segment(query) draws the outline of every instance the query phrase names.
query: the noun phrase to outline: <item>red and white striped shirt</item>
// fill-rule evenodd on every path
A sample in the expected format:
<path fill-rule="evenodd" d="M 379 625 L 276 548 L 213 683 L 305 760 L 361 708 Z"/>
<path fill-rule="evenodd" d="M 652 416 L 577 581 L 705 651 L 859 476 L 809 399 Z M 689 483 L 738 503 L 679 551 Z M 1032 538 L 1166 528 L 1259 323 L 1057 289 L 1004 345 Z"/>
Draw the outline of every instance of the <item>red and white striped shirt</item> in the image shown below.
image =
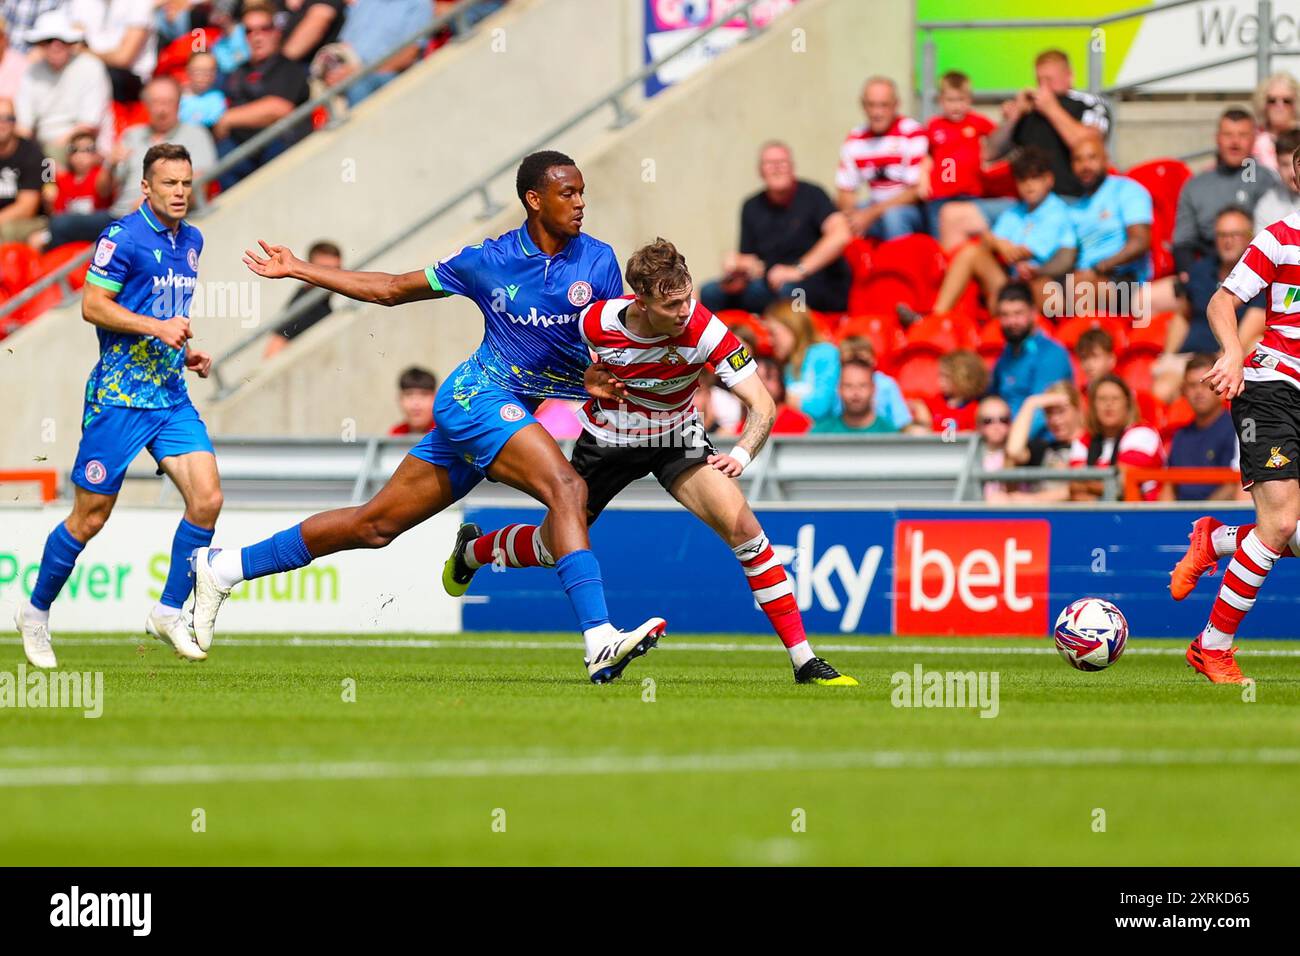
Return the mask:
<path fill-rule="evenodd" d="M 1118 438 L 1094 439 L 1102 442 L 1100 452 L 1093 466 L 1106 467 L 1113 465 L 1125 465 L 1144 468 L 1161 468 L 1165 462 L 1162 440 L 1157 431 L 1146 424 L 1137 424 L 1127 428 Z M 1069 467 L 1074 468 L 1088 467 L 1089 463 L 1089 437 L 1085 435 L 1073 441 L 1069 455 Z M 1155 500 L 1159 489 L 1158 481 L 1143 482 L 1141 489 L 1145 500 Z"/>
<path fill-rule="evenodd" d="M 928 152 L 928 139 L 924 128 L 913 118 L 899 116 L 884 134 L 876 135 L 866 125 L 855 128 L 849 134 L 841 148 L 836 184 L 839 189 L 856 191 L 863 184 L 870 188 L 873 201 L 886 199 L 903 189 L 917 184 L 920 178 L 921 162 Z"/>
<path fill-rule="evenodd" d="M 661 438 L 697 418 L 693 400 L 699 376 L 706 363 L 714 366 L 723 384 L 730 389 L 755 373 L 757 367 L 747 347 L 710 311 L 692 299 L 692 312 L 686 328 L 678 336 L 639 337 L 624 325 L 624 315 L 633 296 L 593 302 L 578 317 L 581 337 L 599 360 L 608 364 L 628 388 L 627 400 L 588 400 L 577 414 L 585 430 L 604 443 L 618 445 L 642 444 Z"/>
<path fill-rule="evenodd" d="M 1267 286 L 1265 335 L 1255 349 L 1255 361 L 1248 360 L 1243 372 L 1245 381 L 1286 381 L 1300 389 L 1300 319 L 1300 213 L 1293 213 L 1270 225 L 1257 235 L 1223 283 L 1223 287 L 1243 301 L 1249 301 Z M 1294 376 L 1277 370 L 1279 364 L 1291 370 Z"/>

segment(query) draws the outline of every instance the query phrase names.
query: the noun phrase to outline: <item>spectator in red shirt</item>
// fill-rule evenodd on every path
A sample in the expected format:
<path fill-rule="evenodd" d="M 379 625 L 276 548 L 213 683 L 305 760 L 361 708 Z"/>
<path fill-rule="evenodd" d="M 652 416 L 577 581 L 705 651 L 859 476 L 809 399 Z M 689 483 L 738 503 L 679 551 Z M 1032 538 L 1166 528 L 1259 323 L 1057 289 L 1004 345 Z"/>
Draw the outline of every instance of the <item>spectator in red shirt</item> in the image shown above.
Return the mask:
<path fill-rule="evenodd" d="M 1154 428 L 1139 422 L 1137 405 L 1130 387 L 1119 377 L 1108 373 L 1095 381 L 1090 388 L 1086 419 L 1086 434 L 1074 442 L 1070 454 L 1071 468 L 1119 466 L 1160 467 L 1165 463 L 1161 438 Z M 1071 501 L 1097 501 L 1103 495 L 1103 483 L 1099 481 L 1077 481 L 1071 483 Z M 1144 500 L 1157 500 L 1160 483 L 1152 481 L 1143 484 L 1142 492 Z"/>
<path fill-rule="evenodd" d="M 970 78 L 962 72 L 950 71 L 940 78 L 938 102 L 941 113 L 930 120 L 926 127 L 929 152 L 923 160 L 919 188 L 921 198 L 926 201 L 925 208 L 928 229 L 947 249 L 966 237 L 961 232 L 947 237 L 940 231 L 940 211 L 950 202 L 963 200 L 972 201 L 984 219 L 991 224 L 1014 201 L 1008 198 L 983 199 L 982 164 L 987 157 L 986 138 L 996 127 L 992 121 L 972 109 L 973 102 Z"/>
<path fill-rule="evenodd" d="M 886 77 L 872 77 L 864 86 L 861 102 L 868 122 L 852 130 L 843 144 L 836 179 L 839 209 L 848 216 L 853 233 L 886 240 L 924 231 L 924 217 L 919 204 L 920 194 L 921 162 L 929 150 L 925 131 L 915 119 L 899 115 L 897 86 Z M 864 185 L 870 190 L 866 202 L 859 206 L 858 193 Z"/>
<path fill-rule="evenodd" d="M 939 361 L 938 376 L 939 394 L 923 400 L 913 399 L 910 404 L 916 422 L 935 432 L 956 431 L 973 431 L 976 427 L 976 413 L 980 398 L 987 392 L 989 377 L 987 366 L 976 352 L 968 350 L 958 350 L 942 356 Z"/>
<path fill-rule="evenodd" d="M 1112 337 L 1104 328 L 1096 327 L 1082 333 L 1075 344 L 1075 355 L 1084 378 L 1084 388 L 1090 391 L 1092 384 L 1104 377 L 1113 374 L 1118 362 Z M 1138 390 L 1134 393 L 1139 419 L 1148 422 L 1158 422 L 1160 418 L 1160 403 L 1150 391 Z"/>
<path fill-rule="evenodd" d="M 87 132 L 74 134 L 68 145 L 66 164 L 56 175 L 53 187 L 47 195 L 52 212 L 56 214 L 84 214 L 108 209 L 112 198 L 111 192 L 100 189 L 97 180 L 99 171 L 103 163 L 103 156 L 98 152 L 95 136 Z"/>
<path fill-rule="evenodd" d="M 765 356 L 757 358 L 758 374 L 774 400 L 776 407 L 776 416 L 772 430 L 772 434 L 803 434 L 810 430 L 813 421 L 810 417 L 786 404 L 786 391 L 782 364 L 775 359 Z"/>
<path fill-rule="evenodd" d="M 425 368 L 413 366 L 406 369 L 399 378 L 399 405 L 404 419 L 390 429 L 389 435 L 420 435 L 434 429 L 433 406 L 439 384 L 436 375 Z"/>

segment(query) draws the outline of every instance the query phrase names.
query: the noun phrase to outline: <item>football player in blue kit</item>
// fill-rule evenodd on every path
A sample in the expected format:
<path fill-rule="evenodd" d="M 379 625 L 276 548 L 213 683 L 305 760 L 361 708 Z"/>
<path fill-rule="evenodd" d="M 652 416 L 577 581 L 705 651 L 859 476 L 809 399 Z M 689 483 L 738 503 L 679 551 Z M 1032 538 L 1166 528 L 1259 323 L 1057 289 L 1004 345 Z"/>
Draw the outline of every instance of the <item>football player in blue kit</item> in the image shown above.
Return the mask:
<path fill-rule="evenodd" d="M 198 548 L 194 551 L 195 589 L 194 629 L 200 643 L 210 642 L 221 604 L 237 582 L 304 566 L 317 558 L 344 550 L 385 547 L 397 536 L 450 506 L 486 477 L 526 492 L 549 509 L 535 542 L 549 557 L 573 606 L 585 642 L 588 676 L 595 684 L 617 679 L 629 662 L 652 647 L 665 630 L 665 621 L 654 616 L 632 631 L 622 632 L 610 623 L 599 564 L 590 549 L 586 516 L 586 486 L 532 412 L 545 398 L 582 399 L 590 356 L 578 333 L 578 314 L 590 302 L 623 294 L 621 274 L 612 247 L 582 233 L 585 183 L 572 158 L 545 150 L 524 158 L 516 174 L 516 192 L 527 213 L 525 224 L 499 237 L 472 245 L 426 269 L 400 274 L 351 271 L 304 262 L 283 246 L 260 243 L 261 251 L 247 251 L 244 261 L 253 272 L 267 278 L 293 278 L 358 300 L 389 306 L 456 295 L 471 298 L 484 315 L 485 336 L 477 351 L 450 374 L 433 407 L 436 427 L 407 455 L 383 489 L 364 505 L 320 513 L 261 542 L 240 549 Z M 473 525 L 465 525 L 461 537 L 476 537 Z"/>
<path fill-rule="evenodd" d="M 185 218 L 190 208 L 193 174 L 190 157 L 184 146 L 164 143 L 149 148 L 143 160 L 142 203 L 135 211 L 109 225 L 98 239 L 82 296 L 82 317 L 97 328 L 100 356 L 87 381 L 81 439 L 71 478 L 76 490 L 72 513 L 48 536 L 31 598 L 19 605 L 16 621 L 28 660 L 36 667 L 57 667 L 49 630 L 49 608 L 70 575 L 83 548 L 102 528 L 112 511 L 129 464 L 145 448 L 180 490 L 186 509 L 172 542 L 170 568 L 159 600 L 146 619 L 145 632 L 172 645 L 178 655 L 193 661 L 206 657 L 205 648 L 197 643 L 180 611 L 192 588 L 188 558 L 195 548 L 210 544 L 222 501 L 217 465 L 205 425 L 190 400 L 184 378 L 186 369 L 206 378 L 212 360 L 206 353 L 191 349 L 189 314 L 204 238 Z"/>

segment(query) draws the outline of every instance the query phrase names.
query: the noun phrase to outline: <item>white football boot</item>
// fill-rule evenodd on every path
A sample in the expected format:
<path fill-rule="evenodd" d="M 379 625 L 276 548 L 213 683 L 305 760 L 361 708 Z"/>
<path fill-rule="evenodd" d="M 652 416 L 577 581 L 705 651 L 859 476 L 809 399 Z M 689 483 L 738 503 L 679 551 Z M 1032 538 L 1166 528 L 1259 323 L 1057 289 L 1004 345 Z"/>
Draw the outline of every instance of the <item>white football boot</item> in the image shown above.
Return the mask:
<path fill-rule="evenodd" d="M 213 639 L 216 619 L 222 605 L 231 592 L 231 588 L 221 586 L 217 581 L 210 564 L 210 555 L 219 549 L 203 547 L 194 550 L 189 560 L 194 579 L 194 592 L 193 615 L 194 637 L 200 650 L 205 652 L 210 649 Z"/>
<path fill-rule="evenodd" d="M 648 652 L 666 631 L 666 622 L 663 618 L 655 617 L 648 620 L 632 632 L 619 632 L 615 639 L 606 645 L 590 660 L 585 660 L 592 683 L 603 684 L 617 679 L 632 660 Z"/>
<path fill-rule="evenodd" d="M 191 661 L 206 660 L 207 653 L 199 647 L 185 620 L 183 612 L 165 617 L 158 614 L 156 607 L 151 610 L 146 622 L 145 629 L 147 634 L 173 647 L 178 656 Z"/>
<path fill-rule="evenodd" d="M 26 601 L 20 601 L 15 616 L 15 624 L 21 635 L 25 654 L 28 661 L 34 667 L 48 669 L 57 668 L 57 660 L 52 648 L 47 621 L 29 620 L 25 614 L 29 606 Z"/>

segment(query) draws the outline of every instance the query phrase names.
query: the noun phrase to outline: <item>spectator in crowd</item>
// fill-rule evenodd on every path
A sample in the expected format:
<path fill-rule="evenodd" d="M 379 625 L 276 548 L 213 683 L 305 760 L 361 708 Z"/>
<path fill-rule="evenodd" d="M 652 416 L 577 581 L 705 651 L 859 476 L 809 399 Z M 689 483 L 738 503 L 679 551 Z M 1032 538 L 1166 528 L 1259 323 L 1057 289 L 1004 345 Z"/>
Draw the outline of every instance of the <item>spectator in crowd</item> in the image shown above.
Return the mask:
<path fill-rule="evenodd" d="M 1186 281 L 1180 284 L 1179 307 L 1167 327 L 1164 351 L 1153 368 L 1155 393 L 1160 400 L 1169 402 L 1174 399 L 1182 382 L 1187 361 L 1196 353 L 1218 353 L 1220 346 L 1209 325 L 1207 310 L 1210 299 L 1247 249 L 1253 236 L 1250 217 L 1243 208 L 1231 206 L 1220 211 L 1215 221 L 1215 255 L 1192 261 Z M 1262 335 L 1266 308 L 1266 289 L 1247 304 L 1235 299 L 1240 335 L 1247 342 Z M 1157 281 L 1172 283 L 1172 277 Z"/>
<path fill-rule="evenodd" d="M 422 367 L 412 366 L 402 372 L 398 381 L 398 403 L 403 419 L 389 429 L 389 435 L 422 435 L 435 428 L 433 408 L 439 384 L 436 374 Z"/>
<path fill-rule="evenodd" d="M 924 128 L 914 119 L 899 115 L 897 87 L 892 79 L 873 76 L 864 86 L 861 100 L 868 122 L 851 131 L 842 147 L 836 179 L 839 209 L 848 216 L 852 233 L 886 240 L 924 231 L 925 224 L 920 201 L 921 163 L 929 148 Z M 865 203 L 859 205 L 859 191 L 864 185 L 870 190 Z"/>
<path fill-rule="evenodd" d="M 47 155 L 62 155 L 73 134 L 82 131 L 94 132 L 101 152 L 106 154 L 111 150 L 113 135 L 111 112 L 111 84 L 103 62 L 81 47 L 82 32 L 70 24 L 62 10 L 55 10 L 41 15 L 28 35 L 29 42 L 41 51 L 40 59 L 30 63 L 21 81 L 15 106 L 20 136 L 36 140 Z"/>
<path fill-rule="evenodd" d="M 1259 199 L 1277 185 L 1279 180 L 1273 171 L 1253 163 L 1247 165 L 1258 133 L 1251 114 L 1235 106 L 1222 112 L 1216 134 L 1216 162 L 1214 167 L 1191 178 L 1183 186 L 1178 200 L 1173 237 L 1175 267 L 1181 281 L 1186 283 L 1193 260 L 1214 254 L 1214 224 L 1219 212 L 1231 205 L 1239 206 L 1252 215 Z"/>
<path fill-rule="evenodd" d="M 105 64 L 111 81 L 113 99 L 119 102 L 134 102 L 138 100 L 143 84 L 151 77 L 157 61 L 156 37 L 153 30 L 154 0 L 69 0 L 67 11 L 70 22 L 83 33 L 87 48 Z"/>
<path fill-rule="evenodd" d="M 722 278 L 702 285 L 699 300 L 713 312 L 739 308 L 759 314 L 779 298 L 792 298 L 802 288 L 808 307 L 822 311 L 843 311 L 846 307 L 851 275 L 842 254 L 851 237 L 847 221 L 820 187 L 796 178 L 793 158 L 789 147 L 776 141 L 764 144 L 759 153 L 759 173 L 764 189 L 746 200 L 741 211 L 739 250 L 724 257 Z"/>
<path fill-rule="evenodd" d="M 84 132 L 74 135 L 69 144 L 65 162 L 56 174 L 54 182 L 46 185 L 45 196 L 46 204 L 52 214 L 89 214 L 107 210 L 112 200 L 112 190 L 103 188 L 99 174 L 105 158 L 97 151 L 94 135 Z"/>
<path fill-rule="evenodd" d="M 802 434 L 808 432 L 812 425 L 811 418 L 797 409 L 791 407 L 787 401 L 787 395 L 782 364 L 771 356 L 761 356 L 757 359 L 758 371 L 761 380 L 772 397 L 776 407 L 776 414 L 771 434 Z"/>
<path fill-rule="evenodd" d="M 939 360 L 938 377 L 939 394 L 924 400 L 915 399 L 909 404 L 916 422 L 936 432 L 957 431 L 970 431 L 976 428 L 977 408 L 978 402 L 988 389 L 989 375 L 986 365 L 977 353 L 969 350 L 958 350 L 943 355 Z"/>
<path fill-rule="evenodd" d="M 1129 385 L 1116 375 L 1105 375 L 1091 385 L 1085 421 L 1086 433 L 1072 444 L 1070 456 L 1070 467 L 1104 467 L 1122 465 L 1148 468 L 1162 466 L 1164 461 L 1162 442 L 1155 429 L 1139 422 L 1138 409 Z M 1071 500 L 1099 500 L 1104 492 L 1103 481 L 1077 481 L 1071 483 Z M 1155 500 L 1159 490 L 1157 482 L 1144 482 L 1142 489 L 1144 500 Z"/>
<path fill-rule="evenodd" d="M 840 408 L 839 414 L 830 414 L 816 419 L 812 429 L 813 433 L 895 433 L 901 430 L 900 426 L 891 420 L 887 414 L 877 407 L 875 400 L 874 369 L 863 362 L 852 361 L 841 367 L 838 388 Z"/>
<path fill-rule="evenodd" d="M 10 26 L 0 15 L 0 97 L 12 100 L 16 98 L 21 80 L 27 66 L 26 56 L 10 41 Z"/>
<path fill-rule="evenodd" d="M 1259 233 L 1268 226 L 1294 212 L 1300 204 L 1300 185 L 1297 181 L 1293 161 L 1295 151 L 1300 145 L 1300 128 L 1293 128 L 1280 133 L 1272 142 L 1273 152 L 1278 162 L 1279 184 L 1259 198 L 1254 211 L 1254 230 Z"/>
<path fill-rule="evenodd" d="M 19 53 L 26 54 L 32 43 L 28 36 L 40 16 L 48 12 L 61 10 L 68 0 L 0 0 L 0 15 L 9 26 L 9 42 Z"/>
<path fill-rule="evenodd" d="M 1082 333 L 1076 342 L 1075 353 L 1083 376 L 1085 389 L 1090 389 L 1092 384 L 1115 372 L 1118 360 L 1112 336 L 1104 328 L 1094 327 Z M 1134 394 L 1140 419 L 1150 422 L 1157 420 L 1160 413 L 1158 401 L 1149 391 L 1135 389 Z"/>
<path fill-rule="evenodd" d="M 1110 113 L 1104 102 L 1093 94 L 1073 89 L 1074 77 L 1068 56 L 1062 51 L 1053 49 L 1042 52 L 1035 60 L 1036 88 L 1022 91 L 1002 105 L 1003 122 L 989 137 L 989 154 L 993 157 L 1005 156 L 1015 148 L 1035 146 L 1046 152 L 1054 175 L 1056 193 L 1072 198 L 1084 192 L 1072 168 L 1071 153 L 1090 129 L 1107 136 L 1110 128 Z"/>
<path fill-rule="evenodd" d="M 1013 414 L 1017 413 L 1028 397 L 1042 392 L 1053 382 L 1073 379 L 1073 372 L 1066 349 L 1036 328 L 1037 315 L 1031 290 L 1019 281 L 1006 284 L 998 294 L 996 306 L 998 320 L 1006 343 L 993 368 L 990 391 L 1006 400 Z M 1047 426 L 1041 416 L 1036 416 L 1032 437 L 1040 437 Z"/>
<path fill-rule="evenodd" d="M 0 98 L 0 242 L 22 241 L 43 226 L 40 218 L 43 156 L 38 146 L 30 140 L 18 135 L 15 124 L 14 105 L 10 100 Z"/>
<path fill-rule="evenodd" d="M 832 414 L 835 410 L 837 386 L 840 368 L 839 352 L 834 345 L 819 338 L 807 309 L 796 310 L 788 301 L 776 302 L 765 311 L 763 320 L 771 339 L 773 357 L 784 366 L 787 400 L 791 406 L 802 411 L 814 420 Z"/>
<path fill-rule="evenodd" d="M 737 433 L 744 416 L 744 407 L 729 390 L 719 384 L 718 376 L 706 367 L 701 373 L 695 398 L 695 407 L 706 432 L 730 435 Z"/>
<path fill-rule="evenodd" d="M 94 241 L 102 230 L 114 220 L 126 215 L 138 207 L 142 199 L 141 185 L 144 157 L 149 148 L 160 143 L 176 143 L 186 147 L 191 157 L 195 178 L 214 167 L 217 160 L 210 135 L 204 128 L 179 122 L 180 87 L 177 81 L 168 76 L 160 76 L 150 81 L 143 90 L 142 101 L 146 110 L 147 122 L 128 127 L 98 175 L 101 191 L 113 193 L 116 198 L 107 212 L 84 214 L 71 213 L 50 218 L 49 243 L 51 248 L 72 241 Z"/>
<path fill-rule="evenodd" d="M 1071 448 L 1083 429 L 1080 393 L 1072 382 L 1063 380 L 1047 386 L 1044 392 L 1028 397 L 1014 419 L 1007 439 L 1006 460 L 1007 467 L 1068 468 Z M 994 499 L 1012 502 L 1057 502 L 1070 500 L 1070 483 L 1065 481 L 1024 482 L 1016 488 L 1007 490 L 1004 498 Z M 1046 419 L 1047 431 L 1038 438 L 1030 438 L 1035 418 L 1040 416 Z"/>
<path fill-rule="evenodd" d="M 1073 171 L 1082 193 L 1068 204 L 1078 243 L 1075 278 L 1076 292 L 1086 283 L 1114 282 L 1145 283 L 1151 278 L 1150 248 L 1153 213 L 1151 196 L 1143 186 L 1126 176 L 1108 173 L 1109 159 L 1101 133 L 1085 129 L 1073 147 Z M 1111 301 L 1098 297 L 1092 301 Z"/>
<path fill-rule="evenodd" d="M 840 364 L 853 361 L 865 364 L 872 368 L 876 405 L 893 421 L 899 423 L 900 427 L 905 427 L 913 423 L 913 414 L 910 406 L 904 398 L 900 387 L 895 379 L 880 370 L 873 341 L 865 336 L 848 336 L 839 343 Z"/>
<path fill-rule="evenodd" d="M 186 80 L 183 90 L 179 111 L 179 118 L 182 123 L 199 126 L 210 130 L 227 110 L 227 96 L 218 84 L 219 73 L 215 57 L 211 53 L 201 52 L 192 54 L 186 65 Z"/>
<path fill-rule="evenodd" d="M 250 59 L 227 77 L 225 89 L 229 107 L 212 128 L 218 156 L 223 158 L 264 130 L 287 116 L 308 99 L 307 71 L 303 65 L 287 59 L 280 53 L 281 35 L 275 25 L 271 7 L 262 0 L 249 0 L 245 3 L 241 21 L 250 49 Z M 305 133 L 305 129 L 294 129 L 280 136 L 221 177 L 222 188 L 227 189 L 282 152 Z"/>
<path fill-rule="evenodd" d="M 1174 433 L 1169 456 L 1169 466 L 1195 468 L 1222 467 L 1239 468 L 1239 447 L 1235 427 L 1221 397 L 1202 379 L 1215 364 L 1216 356 L 1209 353 L 1197 353 L 1187 362 L 1182 390 L 1195 416 L 1194 420 Z M 1249 496 L 1242 493 L 1239 482 L 1235 480 L 1220 484 L 1165 484 L 1160 491 L 1160 500 L 1204 500 L 1227 501 L 1242 499 L 1249 500 Z"/>
<path fill-rule="evenodd" d="M 981 232 L 1012 204 L 1012 200 L 1002 197 L 983 199 L 982 165 L 987 156 L 987 136 L 996 128 L 990 120 L 973 110 L 972 83 L 966 74 L 951 70 L 940 78 L 938 96 L 940 114 L 932 118 L 925 127 L 929 153 L 922 161 L 922 169 L 918 185 L 920 196 L 924 201 L 928 231 L 937 238 L 945 249 L 955 247 L 970 234 Z M 968 206 L 972 208 L 960 222 L 954 220 L 953 211 Z M 950 213 L 946 216 L 939 215 L 946 207 Z"/>
<path fill-rule="evenodd" d="M 1294 129 L 1300 124 L 1300 116 L 1297 112 L 1297 96 L 1300 92 L 1296 79 L 1289 72 L 1276 72 L 1257 86 L 1254 96 L 1254 103 L 1257 131 L 1251 154 L 1260 165 L 1280 174 L 1285 164 L 1277 149 L 1277 140 L 1281 135 Z"/>
<path fill-rule="evenodd" d="M 191 30 L 199 27 L 205 18 L 195 8 L 199 5 L 193 0 L 155 0 L 152 26 L 158 48 L 163 49 L 169 44 L 184 35 L 191 34 Z"/>
<path fill-rule="evenodd" d="M 985 471 L 999 471 L 1010 466 L 1006 454 L 1008 435 L 1011 422 L 1011 411 L 1006 402 L 998 396 L 990 395 L 981 400 L 978 406 L 976 426 L 980 438 L 981 469 Z M 998 501 L 1004 499 L 1009 487 L 1003 482 L 990 480 L 983 483 L 983 494 L 986 501 Z"/>
<path fill-rule="evenodd" d="M 979 282 L 988 300 L 993 302 L 1010 277 L 1029 284 L 1041 302 L 1044 284 L 1065 274 L 1075 263 L 1077 242 L 1070 212 L 1064 201 L 1053 193 L 1054 178 L 1046 155 L 1040 148 L 1030 146 L 1021 151 L 1011 163 L 1020 199 L 998 217 L 991 234 L 984 234 L 976 241 L 963 246 L 953 255 L 933 304 L 933 312 L 941 314 L 954 309 L 972 280 Z M 901 302 L 897 307 L 901 319 L 906 326 L 920 317 L 918 313 Z"/>
<path fill-rule="evenodd" d="M 327 294 L 320 302 L 308 307 L 307 311 L 285 327 L 276 329 L 268 338 L 263 357 L 268 359 L 279 353 L 290 341 L 329 316 L 332 312 L 331 299 Z M 310 264 L 334 268 L 342 268 L 342 252 L 336 243 L 326 240 L 321 240 L 312 244 L 308 251 L 308 260 Z M 293 294 L 287 307 L 292 308 L 305 296 L 314 291 L 315 287 L 303 284 Z"/>
<path fill-rule="evenodd" d="M 345 0 L 282 0 L 282 9 L 277 17 L 284 40 L 282 52 L 286 58 L 304 64 L 309 64 L 318 51 L 326 45 L 337 41 L 347 15 L 347 5 Z"/>
<path fill-rule="evenodd" d="M 326 85 L 333 87 L 361 69 L 378 64 L 375 70 L 348 89 L 346 93 L 349 104 L 354 106 L 389 82 L 419 58 L 420 44 L 410 44 L 389 55 L 398 44 L 415 31 L 432 24 L 433 12 L 428 0 L 355 0 L 337 39 L 356 56 L 340 58 L 335 67 L 325 73 Z"/>

